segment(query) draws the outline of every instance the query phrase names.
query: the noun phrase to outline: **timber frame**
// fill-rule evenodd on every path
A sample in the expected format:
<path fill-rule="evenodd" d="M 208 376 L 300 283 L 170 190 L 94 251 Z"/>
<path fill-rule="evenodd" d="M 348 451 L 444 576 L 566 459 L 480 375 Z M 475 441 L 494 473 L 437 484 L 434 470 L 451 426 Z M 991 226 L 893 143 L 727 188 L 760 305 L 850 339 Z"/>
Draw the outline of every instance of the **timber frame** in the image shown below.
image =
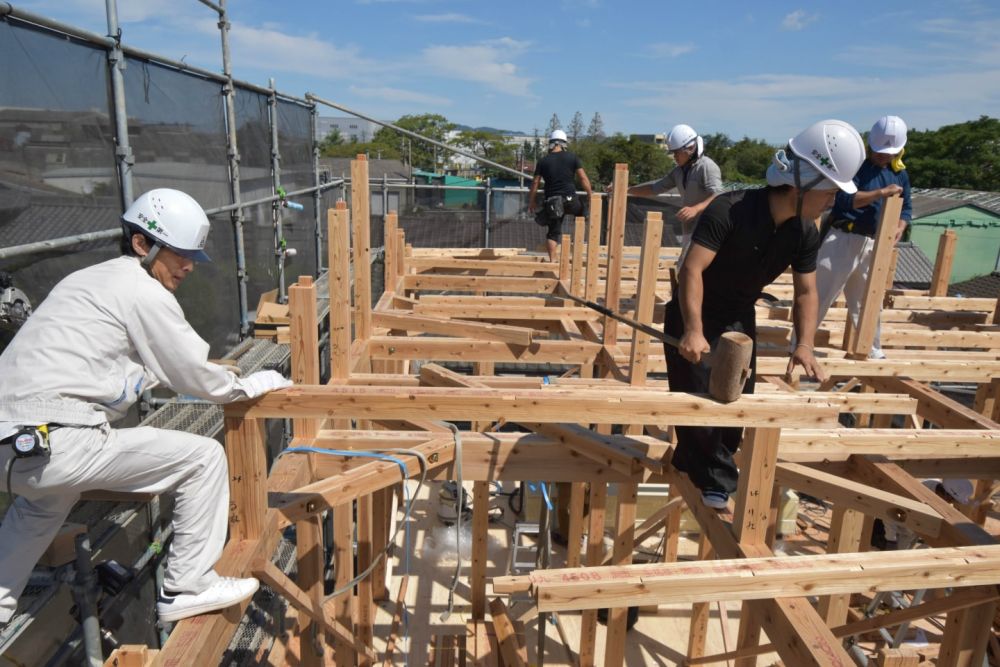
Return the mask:
<path fill-rule="evenodd" d="M 320 385 L 315 287 L 305 277 L 289 290 L 293 387 L 226 408 L 226 444 L 231 474 L 230 539 L 218 568 L 224 575 L 256 575 L 297 610 L 298 623 L 289 636 L 275 640 L 276 655 L 294 652 L 302 665 L 391 665 L 395 634 L 385 657 L 374 654 L 374 601 L 390 597 L 381 568 L 350 592 L 331 599 L 323 595 L 322 515 L 332 511 L 336 584 L 353 578 L 352 536 L 357 533 L 357 567 L 362 571 L 387 544 L 393 495 L 405 475 L 394 463 L 292 453 L 266 468 L 264 419 L 292 418 L 296 445 L 355 450 L 417 449 L 430 461 L 429 479 L 453 479 L 456 439 L 441 421 L 472 422 L 472 429 L 461 433 L 463 475 L 480 498 L 492 480 L 539 480 L 571 483 L 569 544 L 580 544 L 581 533 L 603 531 L 608 484 L 618 485 L 613 552 L 607 562 L 596 539 L 583 554 L 570 548 L 567 568 L 488 580 L 485 575 L 486 503 L 474 503 L 469 637 L 480 637 L 490 609 L 496 636 L 464 644 L 476 664 L 527 664 L 495 595 L 529 590 L 540 611 L 583 610 L 579 665 L 595 665 L 596 608 L 610 606 L 604 666 L 624 664 L 627 606 L 684 602 L 693 604 L 688 660 L 694 665 L 734 659 L 739 667 L 756 664 L 756 655 L 776 651 L 786 665 L 852 665 L 843 638 L 927 616 L 947 615 L 935 661 L 941 667 L 979 667 L 987 653 L 1000 660 L 993 627 L 1000 595 L 1000 546 L 984 526 L 1000 472 L 1000 341 L 996 300 L 957 299 L 887 290 L 893 245 L 886 235 L 878 238 L 869 292 L 857 331 L 845 326 L 845 310 L 834 308 L 821 328 L 818 352 L 833 378 L 817 388 L 784 376 L 791 322 L 787 305 L 759 305 L 760 353 L 756 393 L 724 406 L 704 396 L 668 392 L 665 380 L 649 375 L 664 370 L 663 352 L 646 336 L 559 297 L 569 291 L 644 322 L 662 321 L 676 249 L 660 249 L 662 219 L 648 213 L 642 247 L 624 248 L 625 197 L 611 199 L 605 246 L 601 244 L 601 204 L 596 198 L 563 241 L 558 264 L 515 249 L 418 249 L 409 247 L 395 212 L 385 216 L 385 290 L 373 308 L 370 275 L 349 268 L 370 266 L 367 164 L 361 155 L 352 165 L 352 205 L 329 210 L 330 381 Z M 689 479 L 670 465 L 673 425 L 744 426 L 739 490 L 727 511 L 707 510 Z M 833 505 L 833 520 L 826 555 L 776 557 L 773 549 L 778 487 L 802 490 Z M 244 610 L 235 608 L 179 622 L 155 662 L 178 666 L 217 664 Z M 737 649 L 727 655 L 705 656 L 707 602 L 743 600 Z M 875 619 L 851 614 L 851 594 L 935 588 L 931 601 Z M 867 552 L 869 536 L 875 518 L 897 522 L 920 537 L 929 548 L 902 552 Z M 635 526 L 638 483 L 669 482 L 672 500 L 647 525 Z M 685 504 L 701 526 L 703 561 L 677 562 L 678 525 Z M 976 493 L 969 504 L 950 502 L 920 482 L 925 477 L 976 479 Z M 294 581 L 271 562 L 282 528 L 295 524 L 299 573 Z M 667 535 L 661 564 L 631 565 L 636 538 L 662 526 Z M 979 389 L 972 409 L 930 388 L 934 381 L 972 383 Z M 550 364 L 570 370 L 557 378 L 496 373 L 509 363 Z M 884 304 L 881 338 L 889 359 L 866 360 L 879 308 Z M 315 623 L 327 652 L 324 659 L 305 638 Z M 614 193 L 626 192 L 627 165 L 616 165 Z M 878 664 L 918 664 L 885 649 Z M 531 433 L 493 432 L 504 421 L 518 423 Z M 785 276 L 768 291 L 786 298 L 792 286 Z M 445 367 L 455 361 L 474 364 L 473 376 Z M 407 477 L 417 473 L 417 460 L 407 458 Z M 848 414 L 855 427 L 840 425 Z"/>

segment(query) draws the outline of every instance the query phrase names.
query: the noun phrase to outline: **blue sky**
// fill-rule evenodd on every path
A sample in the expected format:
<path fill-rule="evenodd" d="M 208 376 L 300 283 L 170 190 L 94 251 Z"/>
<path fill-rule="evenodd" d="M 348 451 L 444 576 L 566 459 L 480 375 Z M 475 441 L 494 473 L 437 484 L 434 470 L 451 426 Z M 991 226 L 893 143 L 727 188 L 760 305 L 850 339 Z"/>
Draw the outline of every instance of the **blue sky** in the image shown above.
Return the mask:
<path fill-rule="evenodd" d="M 299 1 L 229 0 L 235 77 L 264 86 L 274 76 L 280 91 L 299 96 L 308 91 L 380 118 L 393 119 L 408 113 L 441 113 L 453 122 L 523 131 L 544 130 L 553 112 L 566 124 L 578 110 L 586 123 L 599 111 L 607 132 L 646 133 L 663 131 L 682 121 L 703 133 L 723 132 L 734 138 L 749 136 L 779 143 L 820 117 L 840 117 L 864 131 L 882 114 L 900 114 L 912 128 L 926 129 L 1000 112 L 1000 4 L 992 0 L 858 2 L 695 2 L 575 0 L 454 3 L 448 0 L 353 0 Z M 124 43 L 221 72 L 219 37 L 213 12 L 195 0 L 118 0 Z M 107 32 L 103 0 L 24 0 L 14 5 L 101 33 Z M 342 115 L 328 108 L 322 115 Z"/>

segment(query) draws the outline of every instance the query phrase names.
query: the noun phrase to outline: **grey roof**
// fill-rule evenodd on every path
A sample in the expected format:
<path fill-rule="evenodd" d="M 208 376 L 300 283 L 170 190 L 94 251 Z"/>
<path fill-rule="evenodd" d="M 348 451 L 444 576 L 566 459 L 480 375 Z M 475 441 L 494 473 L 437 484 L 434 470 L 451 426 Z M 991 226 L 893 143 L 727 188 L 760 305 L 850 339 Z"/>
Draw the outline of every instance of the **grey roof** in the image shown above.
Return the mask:
<path fill-rule="evenodd" d="M 972 206 L 983 209 L 1000 216 L 1000 193 L 993 192 L 954 189 L 944 188 L 912 188 L 911 195 L 914 211 L 913 218 L 917 219 L 943 211 L 964 206 Z"/>
<path fill-rule="evenodd" d="M 949 296 L 961 296 L 969 298 L 995 298 L 1000 297 L 1000 272 L 994 272 L 990 274 L 973 278 L 962 282 L 950 285 L 948 291 Z"/>
<path fill-rule="evenodd" d="M 899 251 L 894 278 L 894 285 L 899 288 L 912 289 L 924 289 L 928 288 L 932 279 L 934 264 L 920 248 L 912 242 L 903 242 L 896 245 Z"/>
<path fill-rule="evenodd" d="M 47 240 L 84 233 L 101 231 L 113 228 L 119 224 L 120 206 L 116 197 L 53 196 L 39 195 L 31 196 L 23 192 L 0 188 L 0 236 L 5 247 Z"/>

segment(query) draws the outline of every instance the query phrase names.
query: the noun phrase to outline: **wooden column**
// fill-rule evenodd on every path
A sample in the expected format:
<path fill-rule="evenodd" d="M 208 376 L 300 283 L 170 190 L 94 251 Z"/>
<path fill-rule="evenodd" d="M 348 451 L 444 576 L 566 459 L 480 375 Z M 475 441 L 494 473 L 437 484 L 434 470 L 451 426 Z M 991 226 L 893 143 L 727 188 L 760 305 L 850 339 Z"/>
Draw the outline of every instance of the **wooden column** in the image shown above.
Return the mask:
<path fill-rule="evenodd" d="M 567 546 L 566 567 L 579 567 L 581 559 L 581 545 L 583 530 L 586 484 L 581 482 L 574 482 L 569 485 L 570 495 L 568 512 L 569 520 L 568 530 L 566 532 Z"/>
<path fill-rule="evenodd" d="M 402 250 L 397 244 L 398 216 L 396 210 L 386 213 L 383 236 L 384 242 L 384 292 L 394 293 L 398 276 L 396 272 L 399 260 L 397 256 Z"/>
<path fill-rule="evenodd" d="M 591 567 L 602 565 L 603 560 L 603 544 L 605 517 L 607 498 L 607 484 L 600 481 L 590 483 L 590 506 L 588 526 L 588 535 L 586 555 L 586 566 Z M 581 667 L 592 667 L 595 663 L 597 610 L 586 610 L 582 612 L 581 625 L 581 635 L 579 659 Z"/>
<path fill-rule="evenodd" d="M 485 619 L 486 602 L 486 571 L 488 550 L 489 482 L 485 481 L 478 481 L 473 483 L 472 559 L 472 572 L 470 582 L 472 610 L 472 618 L 476 621 L 481 621 Z"/>
<path fill-rule="evenodd" d="M 291 377 L 294 384 L 319 384 L 320 380 L 318 353 L 318 321 L 316 297 L 316 289 L 311 276 L 300 276 L 297 283 L 290 286 L 288 290 L 290 327 Z M 318 428 L 317 419 L 298 418 L 293 420 L 294 437 L 310 439 L 315 438 Z"/>
<path fill-rule="evenodd" d="M 586 270 L 586 277 L 585 298 L 592 301 L 597 297 L 598 283 L 600 275 L 600 264 L 599 257 L 601 245 L 600 236 L 602 221 L 602 215 L 601 196 L 591 194 L 587 235 Z"/>
<path fill-rule="evenodd" d="M 390 536 L 389 531 L 391 521 L 392 501 L 396 486 L 392 486 L 371 493 L 372 505 L 372 543 L 373 555 L 377 555 L 386 550 Z M 387 574 L 390 570 L 388 563 L 391 552 L 390 550 L 378 563 L 372 573 L 372 596 L 375 601 L 382 601 L 390 599 L 387 583 Z"/>
<path fill-rule="evenodd" d="M 372 334 L 371 311 L 372 296 L 371 289 L 370 236 L 370 199 L 368 163 L 364 155 L 358 155 L 351 163 L 351 203 L 353 230 L 352 238 L 354 275 L 354 340 L 369 340 Z"/>
<path fill-rule="evenodd" d="M 770 497 L 773 491 L 780 429 L 766 429 L 752 428 L 745 431 L 741 446 L 743 458 L 739 479 L 733 525 L 736 539 L 742 546 L 765 547 L 769 513 L 771 509 Z M 744 602 L 742 607 L 737 650 L 755 646 L 759 643 L 761 626 L 760 614 L 752 603 Z M 735 663 L 736 667 L 755 667 L 756 656 L 737 659 Z"/>
<path fill-rule="evenodd" d="M 350 216 L 344 201 L 338 201 L 335 209 L 328 210 L 328 236 L 329 248 L 328 273 L 330 308 L 330 331 L 331 381 L 345 380 L 350 374 L 351 324 L 350 293 Z"/>
<path fill-rule="evenodd" d="M 373 527 L 372 504 L 371 494 L 359 497 L 357 501 L 357 567 L 359 573 L 363 572 L 371 565 L 374 554 L 373 549 L 372 531 Z M 371 574 L 359 582 L 357 588 L 357 636 L 363 644 L 369 647 L 373 647 L 373 636 L 375 609 L 373 599 L 373 584 Z M 359 656 L 358 667 L 371 667 L 371 661 L 365 656 Z"/>
<path fill-rule="evenodd" d="M 317 608 L 321 608 L 324 600 L 324 558 L 321 520 L 319 516 L 314 516 L 296 523 L 297 575 L 297 583 L 313 602 Z M 317 647 L 313 641 L 315 627 L 316 639 L 320 646 L 325 645 L 324 634 L 320 626 L 312 622 L 308 622 L 308 617 L 303 615 L 300 625 L 300 658 L 302 667 L 313 667 L 323 665 L 323 654 L 317 651 Z"/>
<path fill-rule="evenodd" d="M 571 275 L 570 265 L 571 257 L 571 239 L 569 234 L 564 234 L 561 236 L 559 262 L 559 280 L 569 282 Z"/>
<path fill-rule="evenodd" d="M 859 358 L 867 358 L 873 344 L 883 302 L 897 226 L 902 207 L 902 200 L 898 195 L 883 200 L 882 212 L 871 260 L 866 292 L 861 307 L 858 326 L 854 332 L 849 351 L 850 355 Z"/>
<path fill-rule="evenodd" d="M 956 232 L 949 229 L 942 233 L 940 238 L 929 292 L 929 296 L 947 296 L 957 240 Z"/>
<path fill-rule="evenodd" d="M 353 502 L 348 502 L 335 507 L 333 511 L 333 527 L 335 570 L 335 588 L 339 590 L 345 587 L 354 576 L 353 521 Z M 332 600 L 333 612 L 336 619 L 349 630 L 354 629 L 354 596 L 352 590 L 347 590 Z M 335 637 L 334 645 L 336 665 L 354 665 L 356 653 L 351 645 Z"/>
<path fill-rule="evenodd" d="M 861 541 L 865 520 L 865 514 L 838 505 L 834 507 L 830 526 L 827 553 L 851 553 L 860 551 Z M 850 594 L 821 596 L 818 606 L 819 613 L 830 627 L 840 626 L 846 622 L 849 608 Z"/>
<path fill-rule="evenodd" d="M 619 163 L 615 165 L 614 186 L 610 210 L 610 224 L 608 238 L 608 268 L 606 282 L 605 306 L 616 313 L 619 307 L 623 253 L 628 181 L 628 165 Z M 603 324 L 603 343 L 605 347 L 617 345 L 617 321 L 605 316 Z"/>
<path fill-rule="evenodd" d="M 584 251 L 586 247 L 585 235 L 586 219 L 583 217 L 576 217 L 574 223 L 574 232 L 572 242 L 571 288 L 573 295 L 579 295 L 583 292 L 585 279 L 583 268 Z"/>
<path fill-rule="evenodd" d="M 704 656 L 710 615 L 710 602 L 700 602 L 692 604 L 688 650 L 687 655 L 689 659 L 697 658 Z M 713 557 L 712 547 L 707 535 L 703 533 L 700 537 L 699 544 L 698 561 L 707 560 Z M 726 619 L 721 619 L 723 623 Z"/>
<path fill-rule="evenodd" d="M 267 506 L 267 475 L 266 442 L 263 419 L 236 417 L 225 417 L 225 448 L 229 466 L 230 506 L 229 526 L 230 530 L 230 540 L 252 540 L 261 538 Z"/>

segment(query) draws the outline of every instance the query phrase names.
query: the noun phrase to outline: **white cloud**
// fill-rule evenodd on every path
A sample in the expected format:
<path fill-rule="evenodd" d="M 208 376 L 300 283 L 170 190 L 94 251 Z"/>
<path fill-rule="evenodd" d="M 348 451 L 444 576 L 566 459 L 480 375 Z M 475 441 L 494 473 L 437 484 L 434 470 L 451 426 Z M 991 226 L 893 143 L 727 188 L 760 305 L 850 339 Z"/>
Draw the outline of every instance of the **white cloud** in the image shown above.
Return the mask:
<path fill-rule="evenodd" d="M 478 24 L 485 23 L 481 20 L 464 14 L 454 13 L 445 13 L 443 14 L 434 14 L 416 15 L 412 17 L 416 21 L 426 23 L 448 23 L 471 24 Z"/>
<path fill-rule="evenodd" d="M 517 65 L 510 61 L 511 57 L 523 52 L 527 48 L 528 43 L 505 37 L 473 45 L 464 46 L 456 45 L 438 45 L 425 48 L 422 54 L 423 63 L 430 75 L 480 83 L 498 92 L 521 97 L 531 97 L 530 86 L 532 80 L 519 72 Z"/>
<path fill-rule="evenodd" d="M 648 57 L 659 58 L 674 58 L 695 50 L 695 46 L 690 43 L 682 43 L 684 44 L 660 42 L 648 45 L 646 50 Z"/>
<path fill-rule="evenodd" d="M 431 107 L 449 106 L 453 104 L 452 99 L 391 87 L 371 87 L 352 85 L 348 88 L 350 93 L 358 97 L 381 100 L 393 103 L 412 103 L 421 104 Z"/>
<path fill-rule="evenodd" d="M 622 105 L 638 110 L 648 110 L 650 121 L 666 126 L 678 119 L 687 119 L 703 132 L 721 130 L 736 138 L 745 135 L 780 143 L 812 122 L 825 117 L 840 118 L 866 130 L 875 118 L 886 113 L 899 114 L 912 127 L 937 127 L 943 124 L 963 121 L 988 110 L 1000 107 L 1000 68 L 963 73 L 946 73 L 885 78 L 766 74 L 726 80 L 634 82 L 610 86 L 635 92 L 633 96 L 621 99 Z M 865 99 L 858 99 L 857 90 L 866 90 Z M 949 105 L 940 105 L 940 99 L 949 99 Z"/>
<path fill-rule="evenodd" d="M 804 10 L 798 9 L 785 16 L 782 22 L 782 29 L 792 31 L 796 31 L 801 30 L 818 19 L 818 15 L 814 14 L 809 14 Z"/>

